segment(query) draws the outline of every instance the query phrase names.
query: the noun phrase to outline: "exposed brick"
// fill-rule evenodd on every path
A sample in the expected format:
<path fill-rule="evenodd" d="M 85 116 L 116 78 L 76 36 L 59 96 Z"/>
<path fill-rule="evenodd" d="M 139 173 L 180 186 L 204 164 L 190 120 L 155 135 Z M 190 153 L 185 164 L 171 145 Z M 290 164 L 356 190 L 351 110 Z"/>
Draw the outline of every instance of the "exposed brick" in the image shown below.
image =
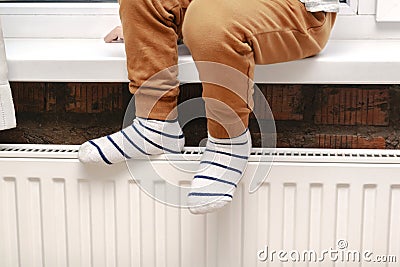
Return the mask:
<path fill-rule="evenodd" d="M 265 98 L 257 97 L 260 95 L 255 94 L 254 101 L 255 102 L 254 109 L 256 113 L 259 117 L 259 119 L 270 119 L 270 110 L 272 111 L 275 120 L 294 120 L 296 121 L 303 120 L 303 113 L 304 109 L 303 100 L 301 89 L 301 85 L 270 85 L 264 84 L 258 86 Z M 268 100 L 267 101 L 271 109 L 265 107 L 265 99 Z"/>
<path fill-rule="evenodd" d="M 62 112 L 93 113 L 121 111 L 124 110 L 131 97 L 128 91 L 126 84 L 118 83 L 45 83 L 15 82 L 11 84 L 15 106 L 18 112 Z"/>
<path fill-rule="evenodd" d="M 47 91 L 48 100 L 47 111 L 52 112 L 61 113 L 65 113 L 66 109 L 67 89 L 67 84 L 65 83 L 48 83 L 46 87 Z"/>
<path fill-rule="evenodd" d="M 389 122 L 389 89 L 363 88 L 331 86 L 333 87 L 321 88 L 316 90 L 316 107 L 314 121 L 316 124 L 335 125 L 360 125 L 383 126 L 387 126 Z"/>
<path fill-rule="evenodd" d="M 315 147 L 322 148 L 330 148 L 341 149 L 339 148 L 348 149 L 385 149 L 386 145 L 385 138 L 381 137 L 366 137 L 355 135 L 346 135 L 324 134 L 317 134 L 315 137 L 315 143 L 316 143 Z"/>
<path fill-rule="evenodd" d="M 12 91 L 14 101 L 15 105 L 16 111 L 21 112 L 41 112 L 45 111 L 46 101 L 47 101 L 46 96 L 46 83 L 30 83 L 12 82 L 10 84 Z"/>
<path fill-rule="evenodd" d="M 66 102 L 66 111 L 70 112 L 85 113 L 96 113 L 105 112 L 120 111 L 124 109 L 124 95 L 123 91 L 126 90 L 121 83 L 68 83 L 67 88 L 68 94 Z"/>

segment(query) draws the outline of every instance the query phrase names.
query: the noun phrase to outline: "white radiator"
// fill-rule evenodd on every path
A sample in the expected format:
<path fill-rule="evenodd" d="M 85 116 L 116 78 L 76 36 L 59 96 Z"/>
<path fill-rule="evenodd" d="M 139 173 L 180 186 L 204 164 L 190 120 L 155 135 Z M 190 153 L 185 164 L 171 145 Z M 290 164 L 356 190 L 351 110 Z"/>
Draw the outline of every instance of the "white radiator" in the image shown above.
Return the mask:
<path fill-rule="evenodd" d="M 78 146 L 0 145 L 0 267 L 116 266 L 125 267 L 180 266 L 219 267 L 242 266 L 400 266 L 400 151 L 356 150 L 278 149 L 269 175 L 256 193 L 248 194 L 249 175 L 245 176 L 231 205 L 216 213 L 203 216 L 191 215 L 188 210 L 171 207 L 157 202 L 141 191 L 131 178 L 124 164 L 106 168 L 82 166 L 76 158 Z M 321 250 L 338 247 L 338 239 L 348 243 L 347 249 L 372 251 L 376 255 L 395 255 L 398 263 L 336 262 L 329 260 L 321 262 L 261 261 L 262 252 L 267 245 L 270 250 Z M 194 153 L 195 148 L 186 148 L 186 163 L 195 165 L 200 155 Z M 248 171 L 255 167 L 258 158 L 270 152 L 256 149 L 250 159 Z M 170 164 L 162 156 L 152 161 L 158 169 Z M 190 183 L 190 176 L 182 177 L 182 183 Z M 144 170 L 141 179 L 147 179 Z M 162 184 L 158 184 L 158 190 L 162 190 Z"/>

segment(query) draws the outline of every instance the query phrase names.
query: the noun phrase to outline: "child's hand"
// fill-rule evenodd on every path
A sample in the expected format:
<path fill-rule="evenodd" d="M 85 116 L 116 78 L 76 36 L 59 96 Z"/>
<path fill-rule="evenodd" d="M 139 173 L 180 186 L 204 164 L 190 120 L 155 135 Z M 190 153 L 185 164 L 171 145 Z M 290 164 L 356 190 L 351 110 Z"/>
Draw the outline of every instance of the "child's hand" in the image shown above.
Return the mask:
<path fill-rule="evenodd" d="M 122 28 L 121 26 L 117 26 L 109 33 L 104 37 L 104 41 L 107 43 L 116 42 L 123 42 L 124 40 Z"/>

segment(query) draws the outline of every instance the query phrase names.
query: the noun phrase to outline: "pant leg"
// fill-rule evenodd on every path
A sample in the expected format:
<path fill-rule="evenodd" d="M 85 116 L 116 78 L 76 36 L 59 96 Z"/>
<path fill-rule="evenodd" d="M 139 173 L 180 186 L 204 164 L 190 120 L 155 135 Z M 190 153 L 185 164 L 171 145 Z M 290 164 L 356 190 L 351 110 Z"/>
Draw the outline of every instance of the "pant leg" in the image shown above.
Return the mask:
<path fill-rule="evenodd" d="M 178 61 L 177 46 L 177 41 L 183 19 L 184 11 L 189 3 L 189 0 L 120 0 L 120 15 L 123 28 L 127 61 L 128 77 L 130 81 L 129 87 L 131 92 L 135 94 L 136 116 L 163 120 L 168 119 L 174 119 L 177 115 L 174 109 L 177 104 L 177 100 L 179 92 L 179 82 L 177 79 L 178 70 L 176 65 Z"/>
<path fill-rule="evenodd" d="M 306 10 L 303 3 L 297 0 L 194 0 L 188 8 L 183 26 L 184 43 L 188 46 L 197 65 L 203 85 L 203 95 L 206 105 L 206 112 L 208 120 L 208 130 L 213 137 L 226 138 L 240 135 L 248 125 L 248 118 L 253 106 L 253 82 L 255 64 L 269 64 L 294 60 L 311 56 L 320 52 L 327 42 L 336 17 L 336 13 L 327 13 L 323 12 L 311 13 Z M 223 64 L 227 67 L 211 66 L 201 61 L 215 62 Z"/>

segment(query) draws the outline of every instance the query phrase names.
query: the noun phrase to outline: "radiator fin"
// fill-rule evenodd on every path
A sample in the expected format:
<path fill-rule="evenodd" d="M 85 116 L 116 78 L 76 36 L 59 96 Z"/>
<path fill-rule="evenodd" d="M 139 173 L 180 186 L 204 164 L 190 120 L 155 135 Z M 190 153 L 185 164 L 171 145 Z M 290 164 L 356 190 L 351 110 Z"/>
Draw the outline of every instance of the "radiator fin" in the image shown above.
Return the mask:
<path fill-rule="evenodd" d="M 41 183 L 39 178 L 33 177 L 35 178 L 25 178 L 19 183 L 17 183 L 17 197 L 18 219 L 20 254 L 27 256 L 21 258 L 21 266 L 43 266 L 43 253 L 44 255 L 43 246 L 42 211 L 41 188 Z"/>
<path fill-rule="evenodd" d="M 162 203 L 155 201 L 155 224 L 154 228 L 155 236 L 155 244 L 154 244 L 156 264 L 157 267 L 163 267 L 167 265 L 166 256 L 166 246 L 167 246 L 166 242 L 167 238 L 166 234 L 167 232 L 167 227 L 166 206 Z M 165 183 L 161 182 L 154 183 L 155 196 L 160 196 L 161 199 L 165 199 Z"/>
<path fill-rule="evenodd" d="M 378 241 L 374 239 L 376 219 L 376 210 L 377 186 L 374 184 L 368 184 L 363 186 L 363 215 L 361 227 L 362 231 L 362 237 L 361 244 L 362 248 L 367 250 L 374 251 L 374 242 Z M 384 236 L 380 237 L 384 239 Z"/>
<path fill-rule="evenodd" d="M 19 248 L 20 246 L 19 241 L 17 205 L 16 178 L 14 177 L 3 177 L 0 181 L 0 234 L 2 241 L 0 239 L 0 266 L 20 266 L 20 252 Z"/>
<path fill-rule="evenodd" d="M 129 207 L 128 211 L 130 224 L 129 225 L 129 230 L 130 236 L 129 234 L 130 256 L 130 266 L 144 266 L 142 262 L 142 238 L 143 240 L 142 234 L 141 207 L 142 205 L 141 201 L 142 197 L 142 193 L 136 183 L 130 180 L 128 184 L 129 200 Z"/>
<path fill-rule="evenodd" d="M 65 179 L 54 178 L 54 179 L 41 179 L 43 209 L 42 213 L 43 223 L 44 255 L 44 266 L 68 266 L 67 250 L 66 215 L 66 202 Z"/>
<path fill-rule="evenodd" d="M 291 249 L 295 249 L 295 235 L 296 213 L 296 209 L 295 205 L 296 201 L 296 194 L 297 192 L 296 183 L 290 183 L 284 183 L 283 200 L 283 226 L 282 224 L 283 230 L 282 237 L 283 243 L 283 247 Z"/>
<path fill-rule="evenodd" d="M 388 250 L 390 255 L 400 255 L 400 216 L 399 212 L 400 208 L 400 185 L 392 185 L 390 191 L 390 206 L 389 235 Z"/>
<path fill-rule="evenodd" d="M 310 213 L 309 216 L 310 221 L 308 230 L 309 236 L 309 247 L 319 251 L 321 250 L 322 218 L 323 208 L 323 185 L 319 183 L 313 183 L 310 185 L 309 208 Z"/>
<path fill-rule="evenodd" d="M 78 183 L 79 210 L 79 227 L 79 235 L 80 239 L 79 246 L 81 255 L 80 256 L 80 266 L 93 266 L 92 260 L 93 256 L 92 245 L 93 242 L 92 237 L 93 234 L 91 225 L 92 223 L 91 207 L 90 194 L 90 183 L 86 180 L 79 180 Z"/>
<path fill-rule="evenodd" d="M 103 231 L 105 240 L 106 247 L 105 245 L 105 258 L 106 256 L 105 266 L 110 267 L 115 267 L 117 264 L 116 252 L 117 248 L 116 243 L 116 204 L 115 185 L 114 181 L 107 181 L 104 185 L 104 205 L 104 220 L 105 218 L 104 227 Z"/>
<path fill-rule="evenodd" d="M 335 232 L 335 240 L 349 240 L 349 232 L 354 230 L 349 228 L 350 198 L 350 184 L 337 184 L 336 189 L 336 194 L 335 225 L 336 223 Z M 336 243 L 335 246 L 336 248 Z"/>

